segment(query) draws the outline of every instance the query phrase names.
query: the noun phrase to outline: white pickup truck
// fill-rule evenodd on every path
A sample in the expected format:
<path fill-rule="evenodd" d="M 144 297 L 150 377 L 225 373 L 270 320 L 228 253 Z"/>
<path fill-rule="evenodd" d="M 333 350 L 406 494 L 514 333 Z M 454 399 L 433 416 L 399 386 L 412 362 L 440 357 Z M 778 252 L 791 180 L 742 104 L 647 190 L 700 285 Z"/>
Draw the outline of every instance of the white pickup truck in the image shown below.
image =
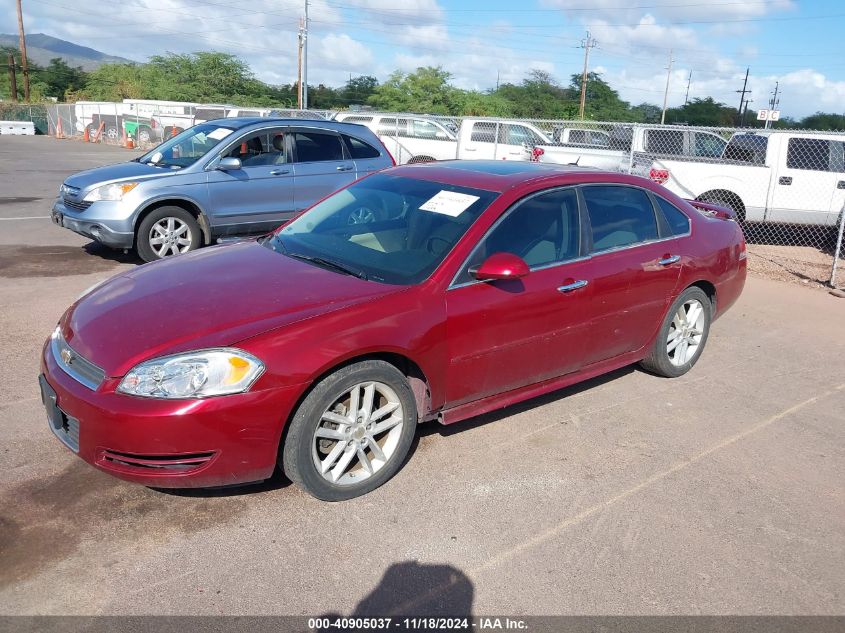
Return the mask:
<path fill-rule="evenodd" d="M 681 197 L 728 206 L 735 211 L 740 221 L 836 226 L 845 205 L 845 135 L 829 134 L 808 134 L 780 132 L 756 133 L 736 133 L 726 146 L 722 158 L 715 160 L 688 158 L 659 158 L 654 160 L 649 170 L 650 177 Z"/>
<path fill-rule="evenodd" d="M 608 135 L 608 144 L 603 147 L 585 143 L 566 142 L 550 145 L 540 145 L 527 150 L 527 158 L 549 163 L 574 164 L 643 175 L 647 173 L 654 159 L 661 157 L 683 156 L 692 157 L 720 157 L 728 141 L 717 133 L 674 126 L 667 127 L 625 126 L 614 128 Z M 569 138 L 574 138 L 570 132 Z"/>

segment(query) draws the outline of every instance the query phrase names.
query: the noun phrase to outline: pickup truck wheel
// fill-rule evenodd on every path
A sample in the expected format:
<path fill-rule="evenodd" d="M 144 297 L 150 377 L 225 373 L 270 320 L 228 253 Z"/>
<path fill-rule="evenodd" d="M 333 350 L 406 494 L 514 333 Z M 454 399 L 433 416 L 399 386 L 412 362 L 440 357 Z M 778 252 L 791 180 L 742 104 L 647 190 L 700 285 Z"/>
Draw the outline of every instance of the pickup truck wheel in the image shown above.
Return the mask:
<path fill-rule="evenodd" d="M 311 495 L 326 501 L 339 501 L 353 498 L 371 491 L 388 481 L 402 466 L 416 432 L 417 414 L 414 395 L 405 376 L 394 366 L 384 361 L 370 360 L 346 366 L 320 381 L 304 399 L 292 418 L 288 432 L 280 451 L 281 464 L 286 475 Z"/>
<path fill-rule="evenodd" d="M 664 377 L 678 377 L 688 372 L 698 360 L 707 341 L 712 314 L 712 307 L 709 298 L 700 288 L 694 286 L 687 289 L 674 301 L 665 318 L 648 357 L 641 361 L 641 365 L 648 371 Z"/>
<path fill-rule="evenodd" d="M 111 126 L 105 127 L 105 137 L 110 141 L 117 142 L 120 138 L 120 133 L 117 127 Z"/>
<path fill-rule="evenodd" d="M 136 248 L 139 255 L 145 262 L 149 262 L 184 253 L 197 249 L 202 245 L 202 234 L 199 225 L 194 217 L 187 211 L 179 207 L 165 206 L 154 210 L 143 219 L 138 228 L 136 236 Z"/>
<path fill-rule="evenodd" d="M 137 135 L 137 139 L 139 143 L 144 144 L 148 144 L 152 142 L 152 133 L 150 129 L 145 127 L 143 127 L 138 130 Z"/>

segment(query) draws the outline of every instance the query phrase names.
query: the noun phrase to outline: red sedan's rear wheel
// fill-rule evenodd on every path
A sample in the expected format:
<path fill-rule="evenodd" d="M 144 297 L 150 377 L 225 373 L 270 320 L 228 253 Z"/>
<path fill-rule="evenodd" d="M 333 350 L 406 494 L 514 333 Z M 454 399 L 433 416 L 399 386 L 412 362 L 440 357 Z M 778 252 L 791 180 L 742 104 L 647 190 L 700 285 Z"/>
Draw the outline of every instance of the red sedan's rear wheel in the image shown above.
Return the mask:
<path fill-rule="evenodd" d="M 712 315 L 712 305 L 707 295 L 699 287 L 689 287 L 672 304 L 657 336 L 649 356 L 640 363 L 644 368 L 656 374 L 666 377 L 678 377 L 689 371 L 700 357 L 707 339 Z"/>
<path fill-rule="evenodd" d="M 383 361 L 363 361 L 343 368 L 325 378 L 315 386 L 294 414 L 288 434 L 281 451 L 282 466 L 286 475 L 315 497 L 329 501 L 346 500 L 369 492 L 389 480 L 401 467 L 415 434 L 417 415 L 414 396 L 404 375 L 395 367 Z"/>

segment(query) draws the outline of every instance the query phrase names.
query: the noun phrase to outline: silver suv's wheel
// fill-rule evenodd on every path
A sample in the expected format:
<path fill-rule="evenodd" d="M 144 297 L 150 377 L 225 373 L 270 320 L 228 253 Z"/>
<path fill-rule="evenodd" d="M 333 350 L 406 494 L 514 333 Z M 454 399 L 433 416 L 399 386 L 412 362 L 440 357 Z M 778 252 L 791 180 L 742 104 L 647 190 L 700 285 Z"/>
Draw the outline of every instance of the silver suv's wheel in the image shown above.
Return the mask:
<path fill-rule="evenodd" d="M 184 253 L 199 248 L 202 244 L 201 230 L 195 218 L 187 211 L 179 207 L 161 207 L 148 214 L 139 225 L 136 236 L 136 245 L 138 253 L 143 260 L 148 262 Z"/>

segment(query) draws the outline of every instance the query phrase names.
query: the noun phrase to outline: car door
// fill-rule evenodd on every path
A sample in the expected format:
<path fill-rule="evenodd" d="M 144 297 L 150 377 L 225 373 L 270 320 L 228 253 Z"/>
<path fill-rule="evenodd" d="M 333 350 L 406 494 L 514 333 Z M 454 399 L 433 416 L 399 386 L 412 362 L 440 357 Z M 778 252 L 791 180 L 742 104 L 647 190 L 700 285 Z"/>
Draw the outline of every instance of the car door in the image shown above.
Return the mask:
<path fill-rule="evenodd" d="M 678 250 L 678 240 L 656 209 L 651 196 L 646 190 L 626 185 L 583 185 L 581 191 L 589 223 L 592 281 L 593 320 L 589 343 L 585 355 L 585 363 L 590 364 L 619 356 L 642 348 L 660 325 L 670 302 L 676 292 L 683 260 Z"/>
<path fill-rule="evenodd" d="M 413 118 L 410 122 L 409 136 L 416 140 L 413 149 L 416 155 L 428 157 L 438 160 L 454 159 L 456 156 L 457 142 L 447 130 L 435 122 L 424 119 Z"/>
<path fill-rule="evenodd" d="M 535 194 L 519 202 L 502 216 L 474 250 L 446 293 L 447 335 L 450 362 L 447 373 L 446 406 L 454 406 L 575 371 L 581 366 L 589 330 L 592 290 L 589 262 L 583 259 L 578 197 L 575 189 L 570 187 Z M 508 251 L 522 257 L 530 267 L 530 274 L 519 280 L 479 282 L 469 272 L 491 255 Z"/>
<path fill-rule="evenodd" d="M 295 161 L 293 165 L 295 186 L 294 205 L 297 212 L 306 209 L 327 195 L 351 183 L 356 179 L 355 164 L 346 152 L 340 134 L 330 130 L 302 127 L 291 129 L 291 139 Z"/>
<path fill-rule="evenodd" d="M 469 140 L 462 144 L 460 149 L 458 158 L 465 159 L 493 159 L 496 155 L 497 136 L 499 124 L 494 121 L 477 121 L 473 123 L 470 131 Z"/>
<path fill-rule="evenodd" d="M 495 158 L 501 160 L 527 160 L 529 155 L 526 151 L 527 147 L 545 144 L 544 140 L 535 132 L 527 126 L 515 123 L 500 123 L 498 130 L 498 141 L 495 153 Z"/>
<path fill-rule="evenodd" d="M 220 153 L 219 157 L 238 158 L 241 162 L 241 168 L 232 170 L 211 169 L 207 172 L 207 180 L 210 220 L 216 232 L 223 235 L 262 232 L 273 228 L 294 215 L 294 181 L 287 138 L 288 128 L 283 125 L 248 132 L 231 140 Z M 219 160 L 211 164 L 213 168 Z"/>
<path fill-rule="evenodd" d="M 835 209 L 839 183 L 843 179 L 842 166 L 843 142 L 823 138 L 803 137 L 790 137 L 787 142 L 786 157 L 782 151 L 775 178 L 769 211 L 766 217 L 769 221 L 804 224 L 836 224 L 841 206 L 841 193 L 838 197 L 840 204 Z"/>

